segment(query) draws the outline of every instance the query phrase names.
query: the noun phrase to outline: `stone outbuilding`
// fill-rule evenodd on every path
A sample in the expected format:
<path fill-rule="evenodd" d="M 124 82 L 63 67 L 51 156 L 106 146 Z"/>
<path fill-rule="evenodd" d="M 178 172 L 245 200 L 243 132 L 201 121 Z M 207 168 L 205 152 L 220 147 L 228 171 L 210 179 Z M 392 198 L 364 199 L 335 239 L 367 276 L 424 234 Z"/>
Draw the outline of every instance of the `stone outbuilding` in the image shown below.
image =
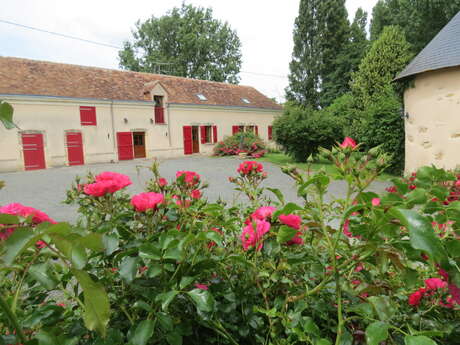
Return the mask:
<path fill-rule="evenodd" d="M 0 99 L 8 101 L 14 108 L 14 120 L 19 129 L 7 130 L 0 125 L 0 171 L 33 170 L 56 166 L 109 162 L 139 158 L 172 157 L 197 153 L 210 154 L 216 142 L 239 131 L 253 131 L 266 141 L 271 141 L 271 124 L 275 117 L 281 113 L 282 107 L 252 87 L 163 75 L 97 68 L 8 57 L 0 57 Z"/>
<path fill-rule="evenodd" d="M 458 13 L 397 77 L 398 81 L 404 80 L 409 81 L 410 86 L 405 90 L 404 99 L 405 107 L 404 111 L 406 136 L 406 158 L 405 169 L 408 174 L 425 165 L 434 165 L 441 168 L 451 169 L 460 168 L 460 13 Z"/>

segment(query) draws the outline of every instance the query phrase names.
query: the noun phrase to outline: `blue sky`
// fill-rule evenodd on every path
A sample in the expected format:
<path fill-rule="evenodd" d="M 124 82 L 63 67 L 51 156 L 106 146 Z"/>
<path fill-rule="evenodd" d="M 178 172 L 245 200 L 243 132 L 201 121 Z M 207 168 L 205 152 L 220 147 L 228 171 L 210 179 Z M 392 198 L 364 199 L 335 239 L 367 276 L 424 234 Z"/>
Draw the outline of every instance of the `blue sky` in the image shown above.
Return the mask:
<path fill-rule="evenodd" d="M 242 42 L 243 63 L 242 71 L 273 75 L 276 76 L 259 75 L 248 73 L 241 73 L 241 84 L 253 86 L 271 97 L 283 98 L 292 50 L 292 33 L 294 20 L 297 15 L 299 0 L 231 0 L 189 0 L 192 4 L 213 8 L 215 17 L 228 22 L 237 32 Z M 183 0 L 133 0 L 129 2 L 118 0 L 17 0 L 3 2 L 0 19 L 100 42 L 121 46 L 123 41 L 130 38 L 134 24 L 138 19 L 144 20 L 152 15 L 161 16 L 169 9 L 175 6 L 180 6 Z M 0 23 L 0 55 L 110 68 L 118 68 L 118 53 L 116 49 L 75 41 Z M 351 20 L 357 8 L 361 6 L 370 13 L 377 0 L 347 0 L 347 6 Z"/>

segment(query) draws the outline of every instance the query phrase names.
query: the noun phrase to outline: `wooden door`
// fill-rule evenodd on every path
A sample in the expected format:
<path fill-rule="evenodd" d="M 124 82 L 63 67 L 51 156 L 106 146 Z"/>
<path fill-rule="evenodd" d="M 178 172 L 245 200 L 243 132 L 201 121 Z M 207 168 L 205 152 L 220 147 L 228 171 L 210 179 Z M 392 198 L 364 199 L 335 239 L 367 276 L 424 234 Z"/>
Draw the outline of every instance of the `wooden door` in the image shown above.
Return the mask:
<path fill-rule="evenodd" d="M 134 158 L 144 158 L 146 157 L 145 138 L 145 133 L 143 132 L 134 132 L 133 135 L 134 156 Z"/>
<path fill-rule="evenodd" d="M 22 134 L 22 144 L 23 150 L 25 171 L 26 170 L 46 169 L 44 152 L 43 135 L 39 133 L 35 133 L 33 134 Z"/>
<path fill-rule="evenodd" d="M 68 161 L 70 166 L 77 165 L 83 165 L 84 163 L 83 145 L 82 140 L 82 134 L 79 132 L 66 132 L 66 145 L 68 157 Z"/>
<path fill-rule="evenodd" d="M 199 126 L 193 126 L 192 129 L 192 141 L 193 153 L 199 153 Z"/>
<path fill-rule="evenodd" d="M 133 151 L 133 137 L 131 132 L 117 132 L 118 157 L 119 160 L 129 160 L 133 159 L 134 156 Z"/>
<path fill-rule="evenodd" d="M 183 126 L 183 130 L 184 150 L 184 154 L 187 155 L 191 154 L 193 153 L 192 136 L 192 127 L 190 126 Z"/>

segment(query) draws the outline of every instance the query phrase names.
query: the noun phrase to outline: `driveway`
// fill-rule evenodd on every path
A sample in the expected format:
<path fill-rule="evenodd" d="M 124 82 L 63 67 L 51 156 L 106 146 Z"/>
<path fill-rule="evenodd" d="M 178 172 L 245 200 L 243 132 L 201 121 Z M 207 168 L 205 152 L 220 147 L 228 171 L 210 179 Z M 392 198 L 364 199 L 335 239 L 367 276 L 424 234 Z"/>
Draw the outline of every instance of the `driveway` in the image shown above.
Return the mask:
<path fill-rule="evenodd" d="M 71 185 L 77 175 L 84 177 L 89 172 L 97 173 L 105 171 L 112 171 L 122 173 L 131 177 L 133 184 L 127 188 L 129 193 L 134 194 L 143 191 L 145 186 L 151 175 L 148 168 L 152 162 L 148 160 L 136 160 L 116 163 L 96 164 L 81 166 L 52 168 L 44 170 L 4 173 L 0 173 L 0 179 L 7 184 L 0 192 L 0 205 L 16 202 L 42 210 L 57 221 L 68 221 L 73 222 L 77 219 L 76 207 L 63 204 L 62 202 L 66 197 L 66 192 Z M 159 165 L 162 176 L 170 180 L 175 178 L 176 170 L 188 170 L 195 171 L 201 175 L 203 180 L 209 184 L 209 188 L 205 190 L 204 195 L 211 201 L 215 201 L 220 197 L 229 202 L 241 201 L 241 194 L 233 189 L 234 185 L 228 182 L 228 176 L 236 176 L 236 170 L 241 161 L 237 158 L 221 158 L 196 156 L 165 160 Z M 265 186 L 281 189 L 287 201 L 298 202 L 295 186 L 291 178 L 283 174 L 278 166 L 264 162 L 264 167 L 268 174 L 268 179 L 264 182 Z M 338 182 L 332 182 L 329 192 L 330 197 L 343 195 L 345 184 Z M 388 183 L 377 181 L 369 188 L 377 192 L 381 192 L 387 187 Z"/>

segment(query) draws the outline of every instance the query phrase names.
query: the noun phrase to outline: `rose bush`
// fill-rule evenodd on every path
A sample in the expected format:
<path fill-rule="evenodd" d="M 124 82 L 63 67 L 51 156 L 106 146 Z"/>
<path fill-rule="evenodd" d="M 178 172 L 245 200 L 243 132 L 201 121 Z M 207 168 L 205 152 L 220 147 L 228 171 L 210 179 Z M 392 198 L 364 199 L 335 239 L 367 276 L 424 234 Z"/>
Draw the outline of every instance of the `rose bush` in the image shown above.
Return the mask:
<path fill-rule="evenodd" d="M 248 201 L 240 205 L 228 205 L 221 201 L 209 203 L 202 193 L 206 186 L 198 173 L 181 170 L 171 182 L 160 175 L 156 163 L 151 168 L 153 176 L 143 193 L 131 197 L 124 189 L 131 183 L 128 177 L 113 173 L 106 173 L 77 180 L 68 193 L 67 202 L 77 204 L 81 218 L 76 226 L 56 222 L 37 210 L 10 205 L 0 208 L 1 238 L 0 344 L 171 344 L 311 344 L 315 345 L 340 344 L 457 344 L 459 339 L 460 285 L 460 221 L 459 180 L 455 174 L 427 166 L 405 179 L 393 179 L 394 186 L 381 196 L 367 189 L 387 166 L 389 157 L 378 148 L 365 152 L 349 137 L 343 142 L 330 150 L 320 149 L 319 158 L 330 160 L 335 167 L 334 173 L 303 171 L 290 167 L 282 168 L 296 183 L 301 204 L 286 202 L 280 190 L 265 187 L 266 172 L 260 162 L 242 162 L 230 180 Z M 338 182 L 346 187 L 341 197 L 327 195 L 328 186 Z"/>
<path fill-rule="evenodd" d="M 256 158 L 259 158 L 265 155 L 266 151 L 266 144 L 262 141 L 258 135 L 251 132 L 239 132 L 231 136 L 224 138 L 224 140 L 217 143 L 214 148 L 214 155 L 218 156 L 222 156 L 237 155 L 241 153 L 245 153 L 249 156 Z"/>

